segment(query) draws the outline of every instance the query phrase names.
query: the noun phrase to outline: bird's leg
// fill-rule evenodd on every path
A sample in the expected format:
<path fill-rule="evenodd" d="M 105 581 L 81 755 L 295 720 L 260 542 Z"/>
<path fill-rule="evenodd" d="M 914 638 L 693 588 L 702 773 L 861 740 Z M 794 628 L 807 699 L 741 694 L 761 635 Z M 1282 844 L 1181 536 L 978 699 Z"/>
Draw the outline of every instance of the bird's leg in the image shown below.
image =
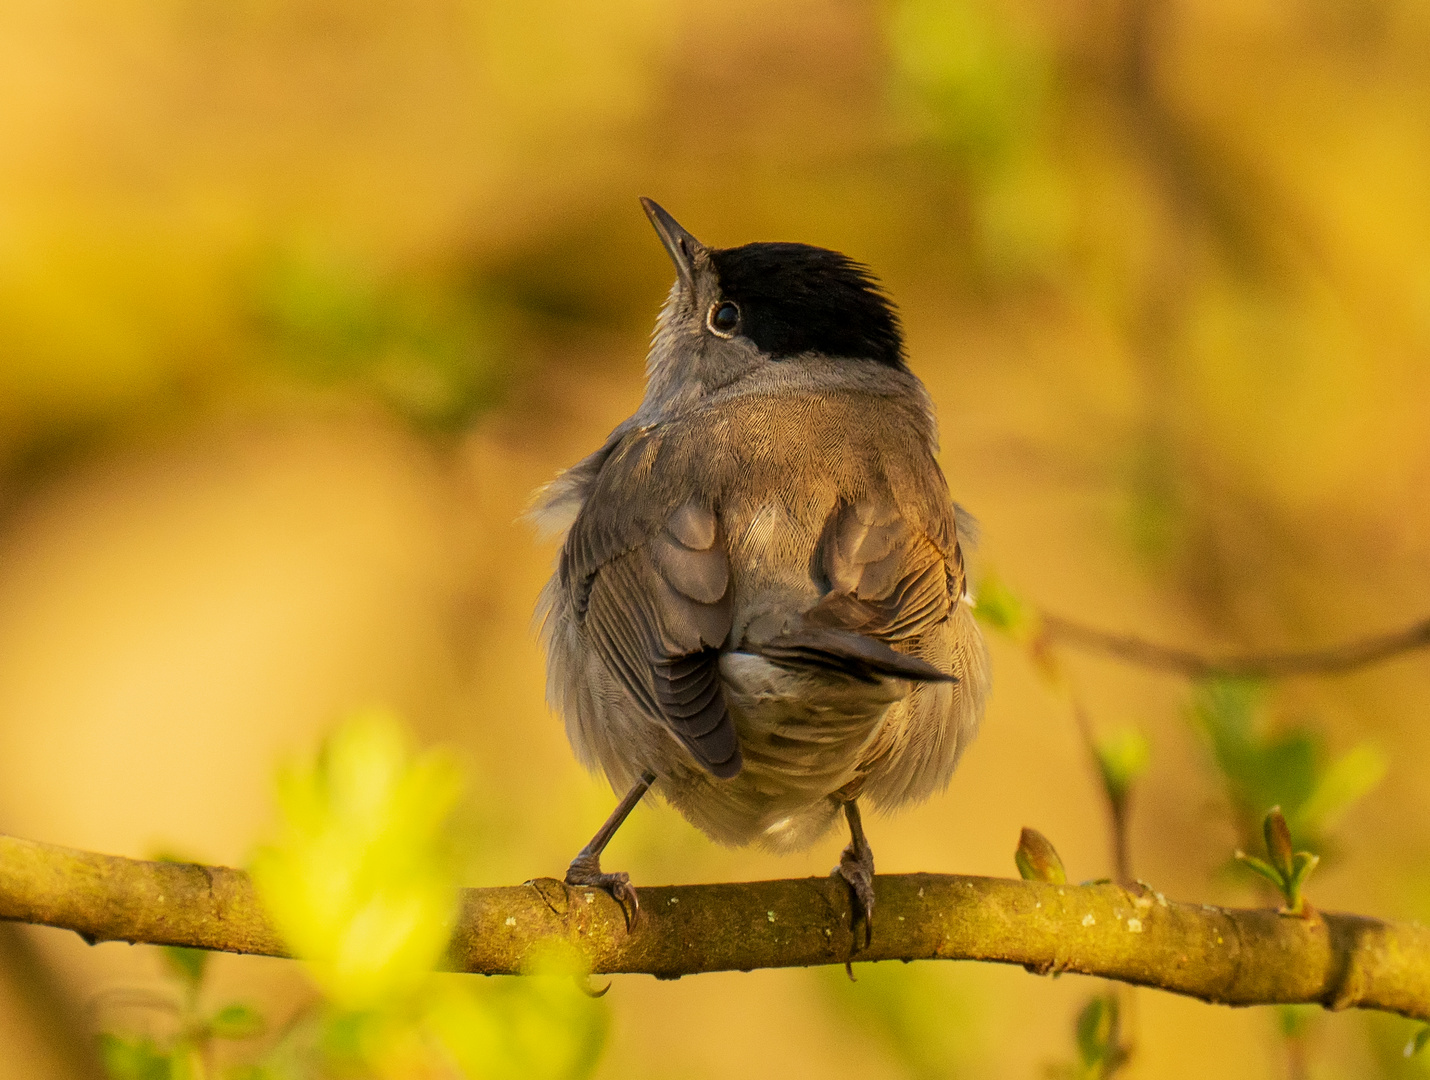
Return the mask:
<path fill-rule="evenodd" d="M 620 827 L 657 778 L 654 773 L 647 770 L 621 801 L 598 831 L 571 863 L 565 876 L 565 883 L 574 886 L 591 886 L 605 889 L 621 906 L 625 914 L 628 928 L 632 927 L 639 914 L 639 904 L 635 888 L 629 884 L 629 876 L 626 872 L 606 873 L 601 870 L 600 858 L 605 848 Z"/>
<path fill-rule="evenodd" d="M 863 831 L 861 817 L 856 801 L 850 800 L 842 803 L 852 839 L 841 854 L 837 872 L 850 887 L 853 898 L 853 929 L 857 930 L 858 921 L 862 918 L 864 925 L 864 947 L 868 948 L 872 941 L 872 922 L 875 899 L 872 882 L 875 871 L 873 855 Z M 854 952 L 859 951 L 856 932 Z"/>

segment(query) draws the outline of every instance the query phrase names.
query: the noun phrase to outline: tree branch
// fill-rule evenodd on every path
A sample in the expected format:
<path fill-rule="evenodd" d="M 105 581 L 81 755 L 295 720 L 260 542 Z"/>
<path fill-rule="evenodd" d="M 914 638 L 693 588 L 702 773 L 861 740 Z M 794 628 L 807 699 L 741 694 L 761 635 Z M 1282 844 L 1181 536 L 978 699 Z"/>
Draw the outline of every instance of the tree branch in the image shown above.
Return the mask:
<path fill-rule="evenodd" d="M 877 919 L 872 948 L 858 954 L 861 960 L 961 959 L 1020 964 L 1040 974 L 1071 970 L 1232 1005 L 1304 1003 L 1377 1009 L 1430 1021 L 1430 929 L 1351 915 L 1321 914 L 1305 919 L 1263 911 L 1173 903 L 1144 885 L 1057 886 L 1040 882 L 929 874 L 876 877 Z M 621 909 L 605 893 L 541 878 L 520 886 L 464 890 L 449 957 L 451 969 L 486 974 L 518 973 L 540 945 L 555 938 L 576 945 L 598 973 L 649 973 L 667 979 L 700 972 L 843 963 L 852 945 L 848 888 L 836 878 L 641 888 L 642 915 L 634 931 L 627 930 Z M 287 955 L 244 872 L 235 869 L 132 860 L 0 836 L 0 918 L 71 929 L 89 941 L 121 940 L 277 956 Z"/>
<path fill-rule="evenodd" d="M 1163 646 L 1129 635 L 1122 635 L 1088 626 L 1054 615 L 1043 615 L 1041 628 L 1051 641 L 1080 650 L 1100 653 L 1133 665 L 1177 673 L 1193 678 L 1224 677 L 1276 677 L 1303 674 L 1340 674 L 1378 663 L 1402 654 L 1430 647 L 1430 617 L 1400 631 L 1370 637 L 1329 648 L 1304 652 L 1253 654 L 1239 657 L 1211 657 L 1193 651 Z"/>

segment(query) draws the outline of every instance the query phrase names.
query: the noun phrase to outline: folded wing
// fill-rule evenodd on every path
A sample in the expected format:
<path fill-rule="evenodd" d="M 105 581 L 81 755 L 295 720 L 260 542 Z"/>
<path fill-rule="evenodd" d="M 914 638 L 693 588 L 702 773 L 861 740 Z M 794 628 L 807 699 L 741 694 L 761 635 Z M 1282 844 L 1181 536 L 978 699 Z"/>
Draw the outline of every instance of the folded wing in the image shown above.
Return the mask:
<path fill-rule="evenodd" d="M 915 638 L 948 618 L 963 591 L 963 568 L 950 511 L 926 525 L 906 519 L 892 500 L 871 499 L 840 503 L 829 517 L 813 556 L 812 573 L 827 591 L 805 617 L 808 628 L 844 631 L 866 636 L 888 647 Z"/>
<path fill-rule="evenodd" d="M 715 509 L 693 498 L 678 505 L 661 523 L 644 523 L 621 516 L 618 503 L 591 500 L 571 529 L 562 553 L 561 572 L 592 645 L 613 676 L 648 717 L 666 725 L 703 767 L 722 779 L 737 775 L 742 767 L 740 747 L 720 682 L 718 660 L 732 626 L 732 601 L 729 564 Z"/>

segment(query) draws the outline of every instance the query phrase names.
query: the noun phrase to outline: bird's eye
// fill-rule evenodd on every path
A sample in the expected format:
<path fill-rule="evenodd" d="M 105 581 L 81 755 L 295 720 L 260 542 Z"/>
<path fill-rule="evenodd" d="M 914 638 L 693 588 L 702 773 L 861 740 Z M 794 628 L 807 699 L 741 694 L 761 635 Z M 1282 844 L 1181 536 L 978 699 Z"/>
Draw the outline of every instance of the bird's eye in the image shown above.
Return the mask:
<path fill-rule="evenodd" d="M 712 306 L 707 319 L 707 324 L 712 332 L 722 337 L 731 337 L 740 323 L 740 312 L 738 306 L 732 302 L 727 300 L 718 302 Z"/>

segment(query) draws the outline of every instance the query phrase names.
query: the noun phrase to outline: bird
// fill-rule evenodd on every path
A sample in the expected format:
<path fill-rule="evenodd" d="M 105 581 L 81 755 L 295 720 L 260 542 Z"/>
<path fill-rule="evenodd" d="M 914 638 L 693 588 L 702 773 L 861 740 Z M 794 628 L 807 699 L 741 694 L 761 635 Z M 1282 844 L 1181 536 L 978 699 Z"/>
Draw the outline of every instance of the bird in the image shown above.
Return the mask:
<path fill-rule="evenodd" d="M 601 853 L 627 816 L 651 789 L 715 842 L 792 852 L 811 846 L 844 817 L 851 837 L 833 872 L 848 884 L 856 952 L 860 921 L 868 947 L 874 928 L 874 858 L 862 824 L 861 803 L 889 812 L 943 791 L 980 724 L 990 682 L 987 652 L 972 612 L 963 548 L 973 540 L 974 522 L 953 500 L 937 459 L 938 430 L 930 395 L 907 364 L 900 318 L 868 267 L 837 251 L 800 243 L 757 242 L 724 249 L 704 246 L 655 201 L 640 200 L 677 272 L 650 339 L 644 399 L 595 451 L 536 492 L 530 513 L 540 531 L 561 541 L 557 564 L 537 603 L 547 660 L 547 696 L 582 764 L 603 773 L 623 799 L 569 866 L 565 882 L 607 890 L 634 926 L 640 901 L 627 873 L 602 870 Z"/>

